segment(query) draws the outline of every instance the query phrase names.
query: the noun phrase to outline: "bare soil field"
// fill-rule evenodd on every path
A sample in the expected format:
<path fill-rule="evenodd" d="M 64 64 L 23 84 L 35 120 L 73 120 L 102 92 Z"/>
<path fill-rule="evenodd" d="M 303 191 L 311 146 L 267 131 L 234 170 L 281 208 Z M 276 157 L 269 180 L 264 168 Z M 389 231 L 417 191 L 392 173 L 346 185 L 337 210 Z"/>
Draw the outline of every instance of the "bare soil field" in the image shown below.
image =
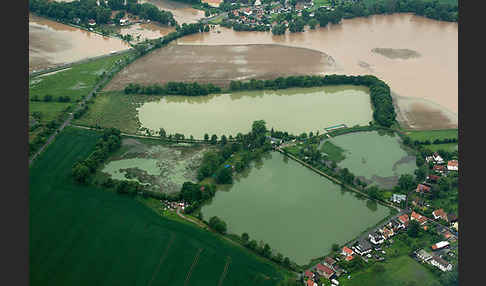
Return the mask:
<path fill-rule="evenodd" d="M 105 90 L 121 90 L 130 83 L 149 84 L 157 83 L 162 84 L 171 81 L 187 81 L 210 82 L 223 87 L 228 86 L 231 80 L 266 79 L 271 79 L 281 76 L 286 76 L 300 74 L 321 74 L 333 71 L 335 66 L 333 59 L 324 53 L 314 50 L 269 44 L 270 45 L 224 45 L 220 46 L 200 45 L 170 45 L 142 58 L 130 65 L 115 76 L 111 82 L 106 86 Z"/>
<path fill-rule="evenodd" d="M 371 50 L 374 53 L 376 53 L 384 56 L 390 59 L 407 59 L 420 57 L 419 53 L 413 50 L 405 49 L 382 48 L 381 48 L 375 48 Z"/>

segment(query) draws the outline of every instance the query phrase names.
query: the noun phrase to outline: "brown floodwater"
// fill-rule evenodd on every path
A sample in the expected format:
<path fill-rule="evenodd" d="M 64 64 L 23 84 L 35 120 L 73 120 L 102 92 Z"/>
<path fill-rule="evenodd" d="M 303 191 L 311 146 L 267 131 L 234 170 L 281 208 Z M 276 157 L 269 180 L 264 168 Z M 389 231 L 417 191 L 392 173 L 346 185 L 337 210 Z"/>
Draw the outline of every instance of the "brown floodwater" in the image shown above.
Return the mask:
<path fill-rule="evenodd" d="M 141 0 L 140 3 L 150 3 L 165 11 L 170 11 L 173 15 L 175 20 L 181 25 L 184 23 L 196 23 L 199 19 L 204 18 L 204 11 L 195 9 L 191 7 L 191 5 L 179 2 L 167 0 Z"/>
<path fill-rule="evenodd" d="M 200 45 L 171 45 L 155 51 L 149 55 L 138 60 L 119 72 L 107 86 L 105 90 L 121 90 L 130 83 L 150 84 L 155 83 L 163 84 L 170 81 L 188 81 L 209 82 L 224 87 L 228 87 L 231 80 L 247 80 L 252 78 L 267 79 L 298 74 L 322 74 L 335 70 L 333 59 L 321 52 L 315 50 L 270 44 L 271 45 L 226 45 L 222 46 Z"/>
<path fill-rule="evenodd" d="M 447 122 L 427 122 L 428 126 L 444 125 L 457 127 L 458 97 L 458 23 L 443 22 L 409 14 L 395 14 L 391 15 L 377 15 L 366 18 L 346 19 L 339 24 L 298 33 L 288 33 L 276 37 L 270 32 L 238 32 L 220 26 L 214 31 L 186 36 L 177 40 L 179 45 L 224 45 L 247 44 L 268 44 L 275 43 L 288 46 L 312 49 L 323 52 L 335 60 L 335 69 L 325 72 L 347 74 L 373 74 L 387 82 L 396 96 L 409 98 L 416 103 L 407 102 L 407 107 L 399 110 L 408 110 L 408 116 L 402 114 L 402 117 L 416 117 L 414 127 L 420 129 L 420 122 L 424 121 L 428 114 L 434 114 L 434 118 L 441 118 Z M 375 52 L 377 48 L 382 51 L 411 51 L 419 57 L 391 58 Z M 427 99 L 427 104 L 422 103 Z"/>
<path fill-rule="evenodd" d="M 118 51 L 128 49 L 130 46 L 118 38 L 106 37 L 87 31 L 29 14 L 29 71 L 42 69 L 61 64 L 77 61 L 82 59 L 110 53 L 112 51 Z"/>

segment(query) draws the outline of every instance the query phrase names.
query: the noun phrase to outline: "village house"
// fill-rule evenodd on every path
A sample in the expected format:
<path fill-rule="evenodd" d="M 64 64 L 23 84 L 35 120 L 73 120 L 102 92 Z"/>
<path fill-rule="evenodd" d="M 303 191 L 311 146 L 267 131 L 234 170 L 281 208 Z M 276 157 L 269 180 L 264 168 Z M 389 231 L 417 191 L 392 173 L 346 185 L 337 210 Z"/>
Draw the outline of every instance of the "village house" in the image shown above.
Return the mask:
<path fill-rule="evenodd" d="M 394 233 L 393 229 L 390 229 L 386 227 L 383 227 L 380 231 L 382 235 L 385 240 L 393 236 L 394 234 Z"/>
<path fill-rule="evenodd" d="M 333 267 L 334 272 L 335 270 L 335 274 L 338 278 L 339 277 L 344 273 L 346 272 L 336 264 Z"/>
<path fill-rule="evenodd" d="M 316 269 L 318 273 L 318 274 L 328 279 L 333 276 L 335 272 L 330 268 L 326 266 L 319 263 L 318 265 L 317 263 Z"/>
<path fill-rule="evenodd" d="M 312 280 L 313 279 L 308 279 L 307 282 L 307 286 L 317 286 L 319 285 Z"/>
<path fill-rule="evenodd" d="M 458 222 L 457 221 L 452 224 L 452 229 L 453 227 L 456 231 L 460 230 L 458 228 Z"/>
<path fill-rule="evenodd" d="M 431 192 L 430 191 L 431 189 L 432 188 L 424 184 L 418 184 L 417 189 L 416 187 L 416 192 L 421 193 Z"/>
<path fill-rule="evenodd" d="M 458 161 L 456 160 L 450 160 L 452 161 L 448 161 L 447 165 L 447 169 L 450 171 L 458 171 Z"/>
<path fill-rule="evenodd" d="M 416 252 L 416 256 L 421 260 L 423 261 L 421 262 L 426 262 L 433 258 L 433 255 L 429 253 L 423 249 L 420 249 L 420 250 Z"/>
<path fill-rule="evenodd" d="M 305 277 L 309 279 L 313 279 L 315 275 L 314 273 L 308 270 L 306 271 L 305 272 Z"/>
<path fill-rule="evenodd" d="M 372 232 L 374 233 L 369 233 L 369 235 L 368 235 L 371 242 L 375 245 L 382 244 L 384 241 L 384 239 L 382 235 L 376 232 Z"/>
<path fill-rule="evenodd" d="M 447 221 L 452 224 L 453 223 L 457 221 L 458 220 L 457 216 L 453 213 L 449 213 L 448 215 L 447 213 Z"/>
<path fill-rule="evenodd" d="M 127 18 L 123 18 L 119 20 L 119 24 L 122 26 L 129 24 L 129 19 Z"/>
<path fill-rule="evenodd" d="M 448 219 L 447 215 L 442 208 L 440 209 L 435 210 L 432 212 L 433 218 L 437 220 L 438 219 L 442 219 L 446 221 L 448 221 Z"/>
<path fill-rule="evenodd" d="M 323 262 L 323 264 L 329 267 L 334 270 L 334 265 L 338 262 L 335 260 L 331 257 L 326 257 Z"/>
<path fill-rule="evenodd" d="M 406 214 L 404 214 L 400 216 L 399 215 L 398 219 L 402 226 L 401 227 L 401 228 L 405 228 L 408 227 L 409 221 L 409 216 Z"/>
<path fill-rule="evenodd" d="M 434 152 L 433 157 L 434 161 L 438 164 L 443 164 L 444 162 L 443 158 L 436 152 Z"/>
<path fill-rule="evenodd" d="M 446 171 L 446 167 L 442 165 L 434 165 L 433 168 L 433 170 L 439 173 L 442 173 Z"/>
<path fill-rule="evenodd" d="M 81 20 L 80 18 L 76 17 L 74 18 L 73 19 L 73 23 L 76 24 L 80 24 Z"/>
<path fill-rule="evenodd" d="M 400 222 L 398 219 L 393 219 L 389 221 L 387 225 L 389 229 L 393 231 L 394 233 L 397 232 L 404 227 Z"/>
<path fill-rule="evenodd" d="M 365 240 L 362 240 L 358 242 L 352 247 L 355 252 L 362 256 L 368 254 L 372 251 L 372 247 L 370 243 L 369 242 Z"/>
<path fill-rule="evenodd" d="M 438 268 L 442 271 L 451 271 L 452 269 L 452 264 L 441 258 L 436 256 L 437 257 L 433 257 L 430 261 L 430 264 L 437 267 Z"/>
<path fill-rule="evenodd" d="M 427 222 L 427 218 L 413 211 L 411 215 L 411 220 L 415 220 L 419 222 L 420 225 L 422 225 L 426 223 Z"/>
<path fill-rule="evenodd" d="M 429 175 L 427 178 L 427 180 L 433 183 L 437 183 L 440 178 L 440 176 L 434 175 Z"/>
<path fill-rule="evenodd" d="M 445 241 L 441 241 L 431 246 L 432 250 L 438 250 L 446 247 L 449 246 L 449 242 Z"/>
<path fill-rule="evenodd" d="M 400 194 L 393 194 L 391 198 L 390 199 L 392 202 L 400 204 L 401 201 L 405 201 L 406 199 L 406 195 Z"/>
<path fill-rule="evenodd" d="M 95 20 L 93 19 L 89 19 L 88 21 L 88 25 L 91 26 L 95 26 L 96 24 Z"/>
<path fill-rule="evenodd" d="M 351 249 L 345 246 L 342 248 L 341 255 L 346 256 L 352 256 L 354 253 L 355 252 Z"/>

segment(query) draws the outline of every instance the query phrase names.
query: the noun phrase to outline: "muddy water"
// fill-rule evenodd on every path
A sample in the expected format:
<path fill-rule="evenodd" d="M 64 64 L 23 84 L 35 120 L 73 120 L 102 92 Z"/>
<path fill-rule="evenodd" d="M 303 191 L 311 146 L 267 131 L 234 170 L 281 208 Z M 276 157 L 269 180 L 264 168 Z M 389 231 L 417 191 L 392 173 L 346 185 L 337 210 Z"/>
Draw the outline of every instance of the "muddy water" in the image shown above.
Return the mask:
<path fill-rule="evenodd" d="M 175 27 L 165 26 L 160 26 L 156 24 L 152 23 L 147 23 L 141 24 L 138 23 L 125 27 L 120 28 L 120 34 L 125 35 L 129 34 L 133 36 L 134 42 L 140 42 L 146 39 L 156 39 L 164 36 L 175 30 Z"/>
<path fill-rule="evenodd" d="M 206 132 L 210 135 L 215 134 L 219 137 L 223 134 L 235 136 L 239 132 L 245 133 L 249 131 L 253 121 L 262 119 L 267 122 L 267 127 L 287 131 L 294 134 L 320 130 L 330 126 L 343 123 L 352 126 L 356 124 L 365 125 L 373 119 L 368 90 L 364 87 L 348 86 L 331 86 L 318 88 L 294 89 L 270 91 L 241 92 L 230 94 L 193 97 L 183 96 L 167 96 L 157 101 L 144 103 L 138 110 L 139 121 L 143 127 L 156 131 L 163 127 L 170 134 L 181 133 L 187 136 L 192 135 L 196 138 L 202 138 Z"/>
<path fill-rule="evenodd" d="M 158 50 L 128 66 L 115 76 L 113 80 L 107 85 L 106 90 L 122 90 L 130 83 L 151 84 L 156 83 L 163 84 L 170 81 L 187 81 L 210 82 L 221 86 L 228 87 L 231 80 L 246 80 L 251 78 L 266 79 L 299 74 L 323 74 L 327 71 L 335 71 L 334 60 L 322 52 L 308 49 L 289 47 L 278 45 L 236 45 L 214 46 L 207 45 L 189 46 L 170 45 Z"/>
<path fill-rule="evenodd" d="M 119 39 L 103 36 L 56 22 L 29 14 L 29 71 L 41 69 L 56 65 L 80 60 L 85 58 L 97 56 L 110 53 L 112 51 L 118 51 L 128 49 L 130 46 Z"/>
<path fill-rule="evenodd" d="M 196 23 L 199 19 L 204 18 L 204 11 L 198 10 L 191 7 L 191 5 L 179 2 L 167 0 L 141 0 L 140 3 L 150 3 L 165 11 L 170 11 L 173 15 L 175 20 L 181 25 L 184 23 Z"/>
<path fill-rule="evenodd" d="M 387 216 L 390 212 L 387 208 L 380 205 L 356 198 L 354 194 L 342 191 L 340 187 L 279 153 L 273 152 L 269 157 L 262 160 L 262 164 L 256 165 L 235 180 L 234 184 L 226 191 L 218 191 L 212 201 L 202 208 L 202 214 L 206 220 L 213 216 L 217 216 L 226 222 L 228 226 L 228 232 L 240 235 L 245 232 L 249 234 L 250 238 L 258 241 L 262 240 L 274 249 L 301 265 L 309 263 L 310 259 L 322 256 L 330 251 L 333 243 L 342 244 L 352 239 Z"/>
<path fill-rule="evenodd" d="M 367 18 L 359 18 L 344 20 L 339 24 L 307 31 L 303 33 L 289 33 L 279 36 L 274 36 L 269 32 L 238 32 L 221 27 L 217 29 L 221 32 L 212 31 L 208 33 L 191 35 L 177 40 L 179 44 L 194 44 L 215 45 L 238 44 L 261 44 L 276 43 L 290 46 L 314 49 L 325 53 L 335 59 L 338 73 L 349 74 L 373 74 L 386 81 L 390 86 L 393 92 L 401 96 L 415 99 L 426 99 L 441 106 L 428 106 L 436 112 L 440 112 L 445 109 L 455 114 L 457 119 L 458 105 L 458 23 L 441 22 L 409 14 L 394 14 L 392 15 L 378 15 Z M 377 48 L 395 51 L 405 50 L 420 57 L 396 58 L 391 58 L 372 51 Z M 423 102 L 418 100 L 416 112 L 424 114 Z"/>

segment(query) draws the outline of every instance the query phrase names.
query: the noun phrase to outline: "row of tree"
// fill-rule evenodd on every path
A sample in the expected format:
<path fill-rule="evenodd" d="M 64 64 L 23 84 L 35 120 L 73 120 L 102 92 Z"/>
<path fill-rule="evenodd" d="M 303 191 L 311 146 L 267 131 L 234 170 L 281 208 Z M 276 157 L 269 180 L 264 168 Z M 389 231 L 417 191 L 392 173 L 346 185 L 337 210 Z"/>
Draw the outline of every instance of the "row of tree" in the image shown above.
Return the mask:
<path fill-rule="evenodd" d="M 284 89 L 294 87 L 310 87 L 330 85 L 362 85 L 367 86 L 370 90 L 370 96 L 373 107 L 373 119 L 379 124 L 386 127 L 392 126 L 395 122 L 396 115 L 393 104 L 389 86 L 384 82 L 376 77 L 371 75 L 358 76 L 336 75 L 327 75 L 323 76 L 315 75 L 303 75 L 299 76 L 279 77 L 273 80 L 257 80 L 253 79 L 247 82 L 237 81 L 230 81 L 230 91 L 249 90 L 278 89 Z"/>
<path fill-rule="evenodd" d="M 113 128 L 103 130 L 103 134 L 96 144 L 94 151 L 85 159 L 77 162 L 73 165 L 72 170 L 72 175 L 75 180 L 80 183 L 86 184 L 90 175 L 95 172 L 97 168 L 103 161 L 107 159 L 110 153 L 120 148 L 121 144 L 121 134 L 120 130 Z"/>
<path fill-rule="evenodd" d="M 221 92 L 221 88 L 210 83 L 206 84 L 200 84 L 196 82 L 191 83 L 179 82 L 169 82 L 162 86 L 158 84 L 149 85 L 145 86 L 138 84 L 133 84 L 131 83 L 126 86 L 124 90 L 125 94 L 137 94 L 160 95 L 177 95 L 196 96 L 207 95 L 213 93 L 217 93 Z"/>

